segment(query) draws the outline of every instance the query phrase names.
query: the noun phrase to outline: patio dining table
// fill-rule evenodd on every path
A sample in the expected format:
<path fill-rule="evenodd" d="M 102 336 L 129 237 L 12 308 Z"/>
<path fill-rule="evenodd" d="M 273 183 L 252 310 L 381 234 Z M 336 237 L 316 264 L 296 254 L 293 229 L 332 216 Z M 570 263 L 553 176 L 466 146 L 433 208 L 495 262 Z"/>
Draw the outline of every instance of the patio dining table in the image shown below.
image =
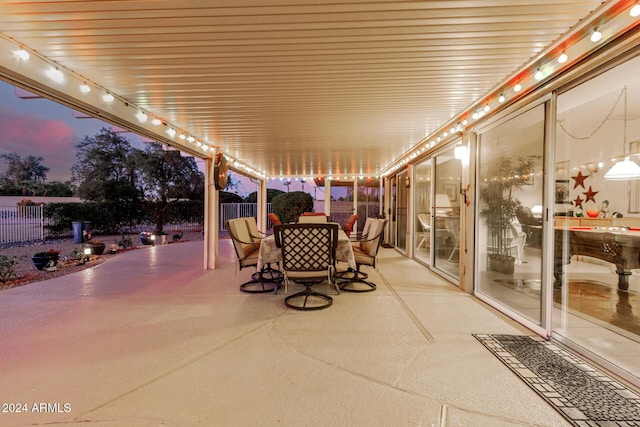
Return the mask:
<path fill-rule="evenodd" d="M 280 249 L 276 245 L 275 239 L 274 235 L 270 235 L 261 240 L 257 267 L 259 271 L 263 265 L 267 265 L 271 263 L 280 263 L 282 260 L 282 254 Z M 342 262 L 346 262 L 349 267 L 356 270 L 357 268 L 354 254 L 350 239 L 343 230 L 338 230 L 338 241 L 336 251 L 336 260 Z"/>

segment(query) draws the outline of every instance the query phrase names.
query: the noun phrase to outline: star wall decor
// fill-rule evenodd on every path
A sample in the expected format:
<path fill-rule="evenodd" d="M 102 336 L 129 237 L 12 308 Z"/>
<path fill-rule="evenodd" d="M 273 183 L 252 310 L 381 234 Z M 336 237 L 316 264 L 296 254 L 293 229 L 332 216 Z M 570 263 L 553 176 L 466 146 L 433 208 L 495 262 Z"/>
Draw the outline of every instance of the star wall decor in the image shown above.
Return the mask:
<path fill-rule="evenodd" d="M 584 194 L 586 197 L 585 202 L 593 201 L 595 204 L 595 198 L 594 196 L 599 192 L 597 191 L 593 191 L 591 186 L 590 185 L 588 191 L 581 193 Z"/>
<path fill-rule="evenodd" d="M 577 196 L 575 200 L 574 198 L 574 203 L 576 208 L 581 207 L 582 207 L 582 205 L 583 199 L 579 196 Z"/>
<path fill-rule="evenodd" d="M 589 176 L 590 175 L 583 175 L 581 171 L 582 170 L 579 170 L 577 175 L 571 177 L 575 182 L 573 189 L 575 189 L 579 186 L 580 186 L 585 189 L 584 182 Z"/>

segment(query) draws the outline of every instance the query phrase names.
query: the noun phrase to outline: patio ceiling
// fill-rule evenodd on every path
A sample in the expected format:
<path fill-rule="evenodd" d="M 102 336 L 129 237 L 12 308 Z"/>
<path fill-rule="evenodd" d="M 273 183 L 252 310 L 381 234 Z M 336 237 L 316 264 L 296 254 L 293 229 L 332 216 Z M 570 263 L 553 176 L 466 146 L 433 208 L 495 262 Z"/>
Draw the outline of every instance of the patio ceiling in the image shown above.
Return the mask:
<path fill-rule="evenodd" d="M 133 113 L 126 120 L 123 108 L 143 109 L 150 117 L 158 117 L 171 127 L 220 148 L 225 153 L 270 176 L 376 175 L 391 162 L 473 104 L 558 40 L 603 3 L 599 0 L 385 1 L 215 0 L 168 0 L 52 1 L 0 1 L 0 33 L 4 41 L 22 45 L 33 54 L 100 89 L 110 91 L 123 106 L 116 112 L 86 99 L 69 88 L 56 88 L 47 79 L 28 77 L 27 71 L 2 59 L 0 73 L 9 81 L 22 83 L 52 97 L 151 136 L 153 132 L 194 154 L 209 155 L 183 141 L 136 122 Z"/>

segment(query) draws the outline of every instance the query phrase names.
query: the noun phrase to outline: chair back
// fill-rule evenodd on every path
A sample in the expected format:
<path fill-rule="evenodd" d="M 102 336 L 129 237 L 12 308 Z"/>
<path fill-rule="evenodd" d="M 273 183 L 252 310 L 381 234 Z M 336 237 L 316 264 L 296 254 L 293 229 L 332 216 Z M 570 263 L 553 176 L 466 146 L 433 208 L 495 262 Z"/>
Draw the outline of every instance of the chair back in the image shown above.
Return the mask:
<path fill-rule="evenodd" d="M 385 225 L 386 227 L 387 220 L 379 219 L 374 219 L 372 218 L 370 226 L 367 237 L 360 241 L 360 249 L 367 255 L 373 258 L 375 258 L 382 241 Z"/>
<path fill-rule="evenodd" d="M 267 216 L 274 226 L 277 225 L 281 224 L 281 221 L 278 216 L 274 213 L 268 213 Z"/>
<path fill-rule="evenodd" d="M 323 213 L 319 213 L 307 212 L 300 215 L 298 219 L 298 223 L 309 224 L 314 224 L 327 223 L 328 221 L 327 216 Z"/>
<path fill-rule="evenodd" d="M 258 230 L 256 218 L 254 217 L 247 217 L 243 219 L 245 219 L 248 230 L 250 236 L 251 242 L 258 244 L 260 243 L 263 237 L 261 235 L 260 231 Z"/>
<path fill-rule="evenodd" d="M 294 280 L 300 280 L 326 277 L 335 264 L 335 253 L 338 241 L 338 224 L 284 224 L 274 227 L 275 245 L 281 249 L 282 255 L 282 267 L 288 277 Z"/>
<path fill-rule="evenodd" d="M 257 245 L 252 241 L 247 224 L 246 218 L 237 218 L 235 219 L 231 219 L 226 222 L 226 227 L 233 242 L 234 246 L 241 268 L 250 265 L 257 265 Z"/>
<path fill-rule="evenodd" d="M 423 230 L 423 231 L 427 231 L 431 229 L 430 225 L 429 214 L 427 213 L 419 213 L 417 216 L 420 224 Z"/>
<path fill-rule="evenodd" d="M 348 217 L 344 224 L 343 229 L 343 230 L 348 237 L 351 233 L 355 224 L 359 217 L 358 214 L 352 214 L 352 215 Z"/>
<path fill-rule="evenodd" d="M 371 217 L 367 217 L 364 224 L 363 229 L 361 236 L 361 239 L 366 239 L 369 234 L 372 225 L 376 219 Z"/>

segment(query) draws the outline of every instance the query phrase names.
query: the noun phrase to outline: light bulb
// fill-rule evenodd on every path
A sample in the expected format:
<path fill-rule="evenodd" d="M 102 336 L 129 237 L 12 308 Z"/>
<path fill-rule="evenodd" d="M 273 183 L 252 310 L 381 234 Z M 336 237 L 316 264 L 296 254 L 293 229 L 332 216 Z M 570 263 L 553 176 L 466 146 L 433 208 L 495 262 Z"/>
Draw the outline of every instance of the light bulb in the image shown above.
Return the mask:
<path fill-rule="evenodd" d="M 104 102 L 113 102 L 114 100 L 113 94 L 107 93 L 105 94 L 104 94 L 102 98 Z"/>
<path fill-rule="evenodd" d="M 155 117 L 152 121 L 152 124 L 157 126 L 158 125 L 162 124 L 162 121 L 160 119 L 156 118 Z"/>
<path fill-rule="evenodd" d="M 640 16 L 640 3 L 636 3 L 630 10 L 630 16 L 635 17 L 636 17 Z"/>
<path fill-rule="evenodd" d="M 58 83 L 60 83 L 64 80 L 64 76 L 62 72 L 57 68 L 50 68 L 46 73 L 49 78 Z"/>
<path fill-rule="evenodd" d="M 174 137 L 176 133 L 175 129 L 171 128 L 167 129 L 166 133 L 173 138 Z"/>
<path fill-rule="evenodd" d="M 501 93 L 498 99 L 498 100 L 500 103 L 504 103 L 506 100 L 505 96 L 502 94 Z"/>
<path fill-rule="evenodd" d="M 568 57 L 566 53 L 565 52 L 561 52 L 563 53 L 558 57 L 557 61 L 562 64 L 563 63 L 565 63 L 568 59 Z"/>
<path fill-rule="evenodd" d="M 518 82 L 514 87 L 514 91 L 517 92 L 519 92 L 522 88 L 522 87 Z"/>
<path fill-rule="evenodd" d="M 541 70 L 539 69 L 538 68 L 535 74 L 534 73 L 534 78 L 537 80 L 541 80 L 544 76 Z"/>
<path fill-rule="evenodd" d="M 142 123 L 146 122 L 148 118 L 147 114 L 142 111 L 139 111 L 136 113 L 136 117 L 139 122 Z"/>
<path fill-rule="evenodd" d="M 85 83 L 84 83 L 80 85 L 79 89 L 83 94 L 87 94 L 91 92 L 91 87 Z"/>
<path fill-rule="evenodd" d="M 598 42 L 602 38 L 602 34 L 599 32 L 597 28 L 594 28 L 594 30 L 592 34 L 591 35 L 590 40 L 593 42 Z"/>
<path fill-rule="evenodd" d="M 19 59 L 24 61 L 28 61 L 30 59 L 30 55 L 26 50 L 22 49 L 17 49 L 19 50 L 14 51 L 15 56 Z"/>

